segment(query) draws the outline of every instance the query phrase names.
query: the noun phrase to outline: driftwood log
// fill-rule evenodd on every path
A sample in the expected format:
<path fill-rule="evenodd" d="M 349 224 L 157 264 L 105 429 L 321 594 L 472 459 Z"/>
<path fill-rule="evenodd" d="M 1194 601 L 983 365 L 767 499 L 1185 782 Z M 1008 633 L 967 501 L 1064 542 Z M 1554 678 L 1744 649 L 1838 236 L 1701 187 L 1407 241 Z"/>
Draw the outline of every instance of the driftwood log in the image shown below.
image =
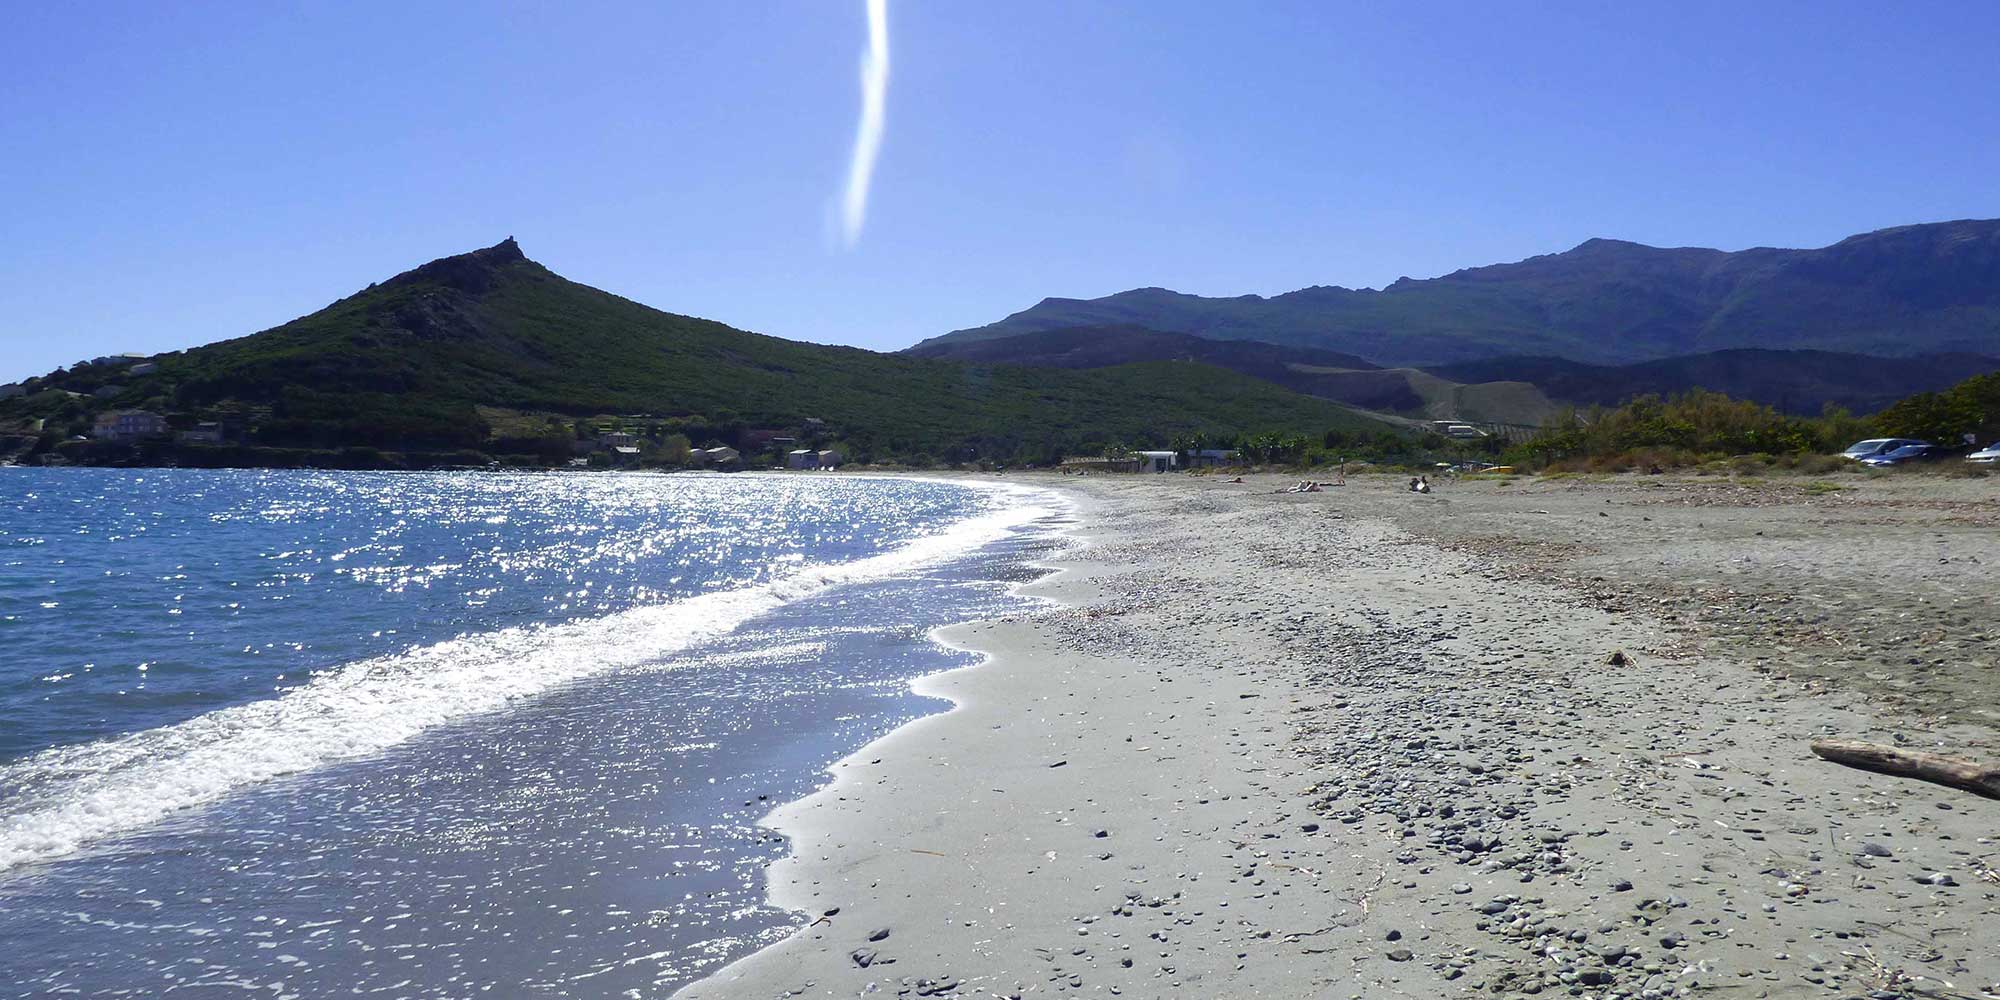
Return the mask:
<path fill-rule="evenodd" d="M 1823 759 L 1848 766 L 1893 776 L 1914 778 L 1964 790 L 1990 798 L 2000 799 L 2000 767 L 1986 765 L 1969 759 L 1857 741 L 1829 739 L 1813 741 L 1811 751 Z"/>

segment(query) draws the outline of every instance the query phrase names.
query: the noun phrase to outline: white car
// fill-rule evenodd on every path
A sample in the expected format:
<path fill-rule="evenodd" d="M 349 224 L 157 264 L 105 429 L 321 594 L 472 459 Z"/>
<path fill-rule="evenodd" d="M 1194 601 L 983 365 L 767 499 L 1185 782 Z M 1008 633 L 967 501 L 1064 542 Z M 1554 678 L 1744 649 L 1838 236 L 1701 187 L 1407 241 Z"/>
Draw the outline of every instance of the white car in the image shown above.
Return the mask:
<path fill-rule="evenodd" d="M 1982 449 L 1971 453 L 1966 456 L 1966 461 L 1983 464 L 2000 464 L 2000 441 L 1996 441 Z"/>
<path fill-rule="evenodd" d="M 1841 453 L 1842 457 L 1854 460 L 1861 460 L 1885 454 L 1908 445 L 1928 443 L 1912 439 L 1894 438 L 1865 439 L 1852 445 Z"/>

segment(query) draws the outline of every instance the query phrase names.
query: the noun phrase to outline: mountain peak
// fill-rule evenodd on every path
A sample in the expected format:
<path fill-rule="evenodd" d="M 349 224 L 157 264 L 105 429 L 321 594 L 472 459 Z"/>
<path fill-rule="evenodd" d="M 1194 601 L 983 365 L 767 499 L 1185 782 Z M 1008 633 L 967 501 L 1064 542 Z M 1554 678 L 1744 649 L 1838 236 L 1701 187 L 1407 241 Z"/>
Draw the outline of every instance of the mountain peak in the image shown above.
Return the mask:
<path fill-rule="evenodd" d="M 440 284 L 474 296 L 492 289 L 499 272 L 515 265 L 530 263 L 511 235 L 491 247 L 437 259 L 394 277 L 382 284 L 387 287 L 421 283 Z"/>
<path fill-rule="evenodd" d="M 472 252 L 474 256 L 482 256 L 493 260 L 516 261 L 526 259 L 514 237 L 510 235 L 500 242 L 491 247 Z"/>
<path fill-rule="evenodd" d="M 1654 249 L 1644 244 L 1630 241 L 1599 237 L 1594 237 L 1585 240 L 1570 250 L 1568 254 L 1583 254 L 1613 252 L 1635 249 Z"/>

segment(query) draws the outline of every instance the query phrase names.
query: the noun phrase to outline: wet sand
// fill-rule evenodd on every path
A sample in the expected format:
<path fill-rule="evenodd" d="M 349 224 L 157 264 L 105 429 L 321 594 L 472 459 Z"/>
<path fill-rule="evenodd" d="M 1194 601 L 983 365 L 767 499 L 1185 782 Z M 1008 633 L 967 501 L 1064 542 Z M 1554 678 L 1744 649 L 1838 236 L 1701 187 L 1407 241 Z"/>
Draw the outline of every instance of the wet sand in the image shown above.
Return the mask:
<path fill-rule="evenodd" d="M 1806 750 L 1811 738 L 1835 734 L 2000 758 L 1994 726 L 1996 627 L 1976 625 L 1996 601 L 1995 481 L 1858 482 L 1854 490 L 1633 479 L 1454 483 L 1421 498 L 1378 476 L 1318 494 L 1276 494 L 1284 479 L 1135 476 L 1043 481 L 1080 498 L 1084 545 L 1033 592 L 1061 601 L 1046 611 L 946 630 L 946 641 L 989 654 L 989 663 L 920 682 L 960 707 L 905 727 L 836 766 L 832 785 L 771 815 L 795 849 L 770 869 L 773 900 L 814 917 L 807 929 L 680 992 L 680 997 L 1031 996 L 1245 997 L 1508 996 L 1980 997 L 2000 988 L 2000 801 L 1823 763 Z"/>

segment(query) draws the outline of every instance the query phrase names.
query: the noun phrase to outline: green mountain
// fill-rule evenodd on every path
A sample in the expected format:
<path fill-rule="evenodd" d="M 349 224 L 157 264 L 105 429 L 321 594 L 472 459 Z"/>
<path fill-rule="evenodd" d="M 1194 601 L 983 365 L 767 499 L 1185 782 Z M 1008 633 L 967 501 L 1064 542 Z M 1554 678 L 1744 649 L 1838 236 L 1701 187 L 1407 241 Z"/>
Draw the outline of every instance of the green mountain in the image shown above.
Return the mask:
<path fill-rule="evenodd" d="M 914 356 L 977 363 L 1084 369 L 1154 361 L 1185 361 L 1211 365 L 1285 384 L 1295 390 L 1312 394 L 1309 381 L 1294 385 L 1286 381 L 1299 365 L 1344 369 L 1370 369 L 1378 367 L 1358 357 L 1327 351 L 1249 341 L 1223 341 L 1126 325 L 1055 329 L 998 339 L 934 340 L 904 352 Z"/>
<path fill-rule="evenodd" d="M 2000 352 L 2000 219 L 1905 226 L 1854 236 L 1826 248 L 1807 250 L 1759 248 L 1735 252 L 1695 248 L 1666 249 L 1596 238 L 1565 252 L 1418 280 L 1404 278 L 1380 290 L 1316 286 L 1272 297 L 1205 298 L 1158 288 L 1137 289 L 1095 299 L 1049 299 L 988 326 L 956 331 L 918 345 L 919 350 L 958 340 L 988 339 L 1070 327 L 1128 325 L 1222 340 L 1254 340 L 1358 355 L 1380 365 L 1417 367 L 1511 356 L 1544 355 L 1597 364 L 1620 364 L 1739 348 L 1829 350 L 1888 356 Z"/>
<path fill-rule="evenodd" d="M 1163 443 L 1176 434 L 1382 429 L 1345 408 L 1214 366 L 1168 360 L 1078 371 L 960 363 L 793 342 L 657 310 L 565 279 L 528 259 L 511 239 L 490 248 L 430 262 L 269 331 L 154 358 L 144 375 L 116 365 L 89 365 L 29 381 L 25 397 L 0 403 L 0 423 L 45 417 L 45 433 L 87 432 L 92 416 L 107 409 L 142 408 L 170 416 L 177 424 L 216 419 L 236 421 L 247 443 L 274 448 L 372 448 L 408 452 L 466 449 L 568 458 L 566 441 L 578 421 L 643 415 L 701 443 L 808 428 L 816 439 L 841 441 L 859 457 L 1018 460 L 1102 445 Z"/>
<path fill-rule="evenodd" d="M 1290 390 L 1362 409 L 1415 419 L 1459 419 L 1486 422 L 1533 425 L 1561 408 L 1531 384 L 1491 380 L 1491 384 L 1463 385 L 1416 369 L 1379 367 L 1353 355 L 1252 341 L 1221 341 L 1130 326 L 1064 328 L 993 339 L 941 339 L 908 350 L 913 355 L 964 361 L 1087 369 L 1166 359 L 1195 361 L 1263 379 Z"/>
<path fill-rule="evenodd" d="M 1870 414 L 1913 394 L 1941 390 L 1967 378 L 2000 369 L 2000 358 L 1970 354 L 1941 354 L 1899 359 L 1825 351 L 1729 350 L 1615 366 L 1590 364 L 1551 357 L 1509 357 L 1422 368 L 1380 368 L 1352 355 L 1252 341 L 1220 341 L 1129 326 L 1065 328 L 991 339 L 941 339 L 909 350 L 913 355 L 954 360 L 1089 369 L 1159 359 L 1195 360 L 1270 381 L 1291 390 L 1367 410 L 1420 419 L 1449 419 L 1536 426 L 1567 404 L 1616 406 L 1640 394 L 1673 395 L 1700 388 L 1772 406 L 1785 413 L 1812 415 L 1831 404 Z"/>

